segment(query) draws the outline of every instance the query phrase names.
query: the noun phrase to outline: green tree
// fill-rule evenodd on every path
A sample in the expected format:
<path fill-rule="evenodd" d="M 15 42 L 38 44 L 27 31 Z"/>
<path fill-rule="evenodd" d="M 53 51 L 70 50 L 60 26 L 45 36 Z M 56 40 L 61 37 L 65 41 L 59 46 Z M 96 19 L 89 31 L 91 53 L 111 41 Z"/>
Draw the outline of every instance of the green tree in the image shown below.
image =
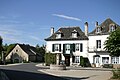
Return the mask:
<path fill-rule="evenodd" d="M 1 54 L 3 49 L 2 46 L 2 40 L 3 40 L 1 36 L 0 37 L 0 60 L 1 58 Z"/>
<path fill-rule="evenodd" d="M 120 29 L 118 29 L 110 33 L 109 37 L 107 37 L 107 39 L 104 44 L 105 45 L 104 49 L 109 52 L 111 56 L 120 56 Z"/>
<path fill-rule="evenodd" d="M 10 44 L 7 48 L 6 55 L 14 48 L 16 44 Z"/>
<path fill-rule="evenodd" d="M 40 47 L 37 43 L 36 48 L 39 54 L 43 56 L 43 62 L 44 60 L 45 53 L 45 49 L 44 45 Z"/>

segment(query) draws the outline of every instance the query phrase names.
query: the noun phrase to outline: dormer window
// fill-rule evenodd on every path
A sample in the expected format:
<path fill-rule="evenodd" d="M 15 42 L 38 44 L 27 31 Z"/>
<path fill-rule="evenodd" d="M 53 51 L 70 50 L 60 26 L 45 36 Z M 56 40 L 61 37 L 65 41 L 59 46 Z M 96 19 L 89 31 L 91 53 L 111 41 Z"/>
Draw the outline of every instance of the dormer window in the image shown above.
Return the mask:
<path fill-rule="evenodd" d="M 62 34 L 61 30 L 60 32 L 59 30 L 56 34 L 56 39 L 57 39 L 61 38 Z"/>
<path fill-rule="evenodd" d="M 96 33 L 100 33 L 101 31 L 101 27 L 97 27 L 96 29 Z"/>
<path fill-rule="evenodd" d="M 78 31 L 74 30 L 72 32 L 72 38 L 77 38 L 77 32 Z"/>
<path fill-rule="evenodd" d="M 61 38 L 61 34 L 56 34 L 56 38 L 59 39 L 57 38 Z"/>
<path fill-rule="evenodd" d="M 110 32 L 115 31 L 116 27 L 115 24 L 110 24 L 109 29 Z"/>

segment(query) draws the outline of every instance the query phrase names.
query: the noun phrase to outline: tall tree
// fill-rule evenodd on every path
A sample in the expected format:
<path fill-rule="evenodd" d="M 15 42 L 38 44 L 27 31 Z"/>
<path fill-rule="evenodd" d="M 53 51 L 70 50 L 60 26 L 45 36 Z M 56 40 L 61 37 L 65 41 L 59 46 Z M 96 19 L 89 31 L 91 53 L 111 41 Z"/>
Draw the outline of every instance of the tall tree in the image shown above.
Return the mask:
<path fill-rule="evenodd" d="M 2 40 L 3 40 L 1 36 L 0 37 L 0 60 L 2 56 L 1 52 L 2 54 L 2 48 L 3 50 L 2 45 Z"/>
<path fill-rule="evenodd" d="M 107 39 L 104 44 L 105 45 L 104 49 L 109 52 L 111 56 L 120 56 L 120 29 L 118 29 L 110 33 L 109 37 L 107 37 Z"/>

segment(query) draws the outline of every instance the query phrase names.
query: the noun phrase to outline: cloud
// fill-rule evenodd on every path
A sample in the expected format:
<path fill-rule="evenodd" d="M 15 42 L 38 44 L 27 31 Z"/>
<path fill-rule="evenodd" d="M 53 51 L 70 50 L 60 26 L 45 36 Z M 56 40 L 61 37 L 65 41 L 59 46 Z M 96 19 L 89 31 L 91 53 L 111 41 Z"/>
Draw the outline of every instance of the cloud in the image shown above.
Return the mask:
<path fill-rule="evenodd" d="M 38 37 L 34 36 L 29 36 L 30 38 L 36 40 L 36 41 L 40 41 L 40 39 Z"/>
<path fill-rule="evenodd" d="M 78 21 L 83 21 L 81 19 L 74 17 L 64 15 L 58 14 L 51 14 L 54 16 L 60 17 L 66 19 Z"/>

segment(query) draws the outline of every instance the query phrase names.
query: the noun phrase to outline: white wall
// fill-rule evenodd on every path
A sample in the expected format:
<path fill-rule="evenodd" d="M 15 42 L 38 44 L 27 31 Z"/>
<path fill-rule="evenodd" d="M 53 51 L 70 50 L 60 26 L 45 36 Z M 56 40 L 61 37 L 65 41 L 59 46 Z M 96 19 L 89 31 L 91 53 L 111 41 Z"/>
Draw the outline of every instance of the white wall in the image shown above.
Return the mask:
<path fill-rule="evenodd" d="M 92 36 L 89 36 L 89 50 L 93 50 L 91 49 L 96 48 L 96 40 L 101 40 L 101 48 L 103 51 L 104 45 L 104 43 L 107 38 L 109 35 L 96 35 Z"/>
<path fill-rule="evenodd" d="M 18 45 L 15 46 L 15 48 L 7 55 L 6 60 L 8 60 L 11 59 L 11 55 L 13 54 L 13 55 L 16 53 L 22 58 L 22 59 L 20 59 L 20 62 L 22 62 L 24 60 L 28 61 L 28 54 L 26 53 L 22 50 L 21 47 Z M 19 50 L 16 52 L 16 50 Z M 22 59 L 24 59 L 22 60 Z"/>
<path fill-rule="evenodd" d="M 73 40 L 75 41 L 70 40 L 72 41 L 68 40 L 66 41 L 46 41 L 46 48 L 47 52 L 56 53 L 62 53 L 63 51 L 63 44 L 69 44 L 78 43 L 82 43 L 83 45 L 83 52 L 77 51 L 79 52 L 72 53 L 76 56 L 80 56 L 87 57 L 88 53 L 87 51 L 88 47 L 87 49 L 88 45 L 87 47 L 88 43 L 88 41 L 86 40 Z M 61 52 L 52 52 L 52 44 L 61 44 Z"/>

